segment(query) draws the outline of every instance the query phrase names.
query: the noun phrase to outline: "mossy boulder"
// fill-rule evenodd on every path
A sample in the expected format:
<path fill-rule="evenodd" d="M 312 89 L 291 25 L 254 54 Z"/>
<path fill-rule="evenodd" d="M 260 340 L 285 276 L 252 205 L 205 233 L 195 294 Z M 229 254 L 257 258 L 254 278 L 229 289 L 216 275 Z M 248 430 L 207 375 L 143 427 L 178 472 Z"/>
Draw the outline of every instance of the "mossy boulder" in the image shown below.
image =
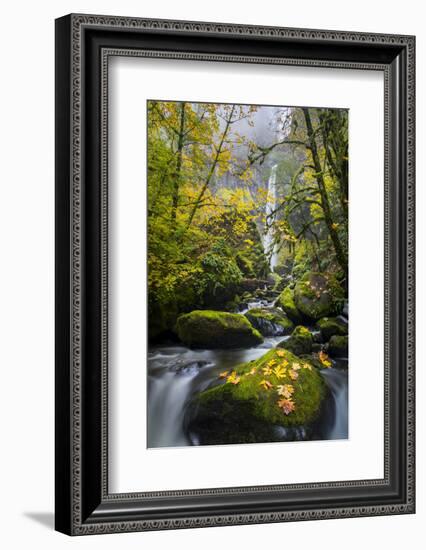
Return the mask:
<path fill-rule="evenodd" d="M 255 443 L 281 440 L 277 435 L 277 428 L 281 426 L 287 428 L 302 426 L 307 429 L 319 418 L 322 403 L 327 391 L 323 378 L 316 369 L 287 350 L 274 348 L 257 360 L 239 366 L 228 372 L 228 377 L 220 380 L 217 385 L 202 392 L 195 396 L 188 406 L 185 417 L 185 425 L 188 432 L 196 434 L 201 444 Z M 280 394 L 284 388 L 291 394 L 286 397 Z"/>
<path fill-rule="evenodd" d="M 302 326 L 297 326 L 292 333 L 289 339 L 283 341 L 278 344 L 278 347 L 283 348 L 290 351 L 296 355 L 307 354 L 311 353 L 312 349 L 313 342 L 313 338 L 311 333 L 306 327 Z"/>
<path fill-rule="evenodd" d="M 348 324 L 343 320 L 339 318 L 333 317 L 324 317 L 317 322 L 317 326 L 321 333 L 322 337 L 324 341 L 328 341 L 331 337 L 335 335 L 344 336 L 348 334 Z"/>
<path fill-rule="evenodd" d="M 343 336 L 335 335 L 330 338 L 328 345 L 328 352 L 331 356 L 338 357 L 348 357 L 348 336 Z"/>
<path fill-rule="evenodd" d="M 339 315 L 342 310 L 344 302 L 344 291 L 333 274 L 313 272 L 308 272 L 297 282 L 294 291 L 294 302 L 298 311 L 308 320 L 315 321 L 323 317 Z"/>
<path fill-rule="evenodd" d="M 275 306 L 281 307 L 290 319 L 295 323 L 299 324 L 303 321 L 303 317 L 297 308 L 294 299 L 294 291 L 288 285 L 279 296 L 275 302 Z"/>
<path fill-rule="evenodd" d="M 196 310 L 186 314 L 179 316 L 176 325 L 176 332 L 181 341 L 190 347 L 211 349 L 220 348 L 231 348 L 250 347 L 255 346 L 263 342 L 263 337 L 250 323 L 244 315 L 210 310 Z"/>
<path fill-rule="evenodd" d="M 276 308 L 253 308 L 246 313 L 245 315 L 252 325 L 255 328 L 264 336 L 278 336 L 290 334 L 294 327 L 293 323 L 284 312 Z"/>

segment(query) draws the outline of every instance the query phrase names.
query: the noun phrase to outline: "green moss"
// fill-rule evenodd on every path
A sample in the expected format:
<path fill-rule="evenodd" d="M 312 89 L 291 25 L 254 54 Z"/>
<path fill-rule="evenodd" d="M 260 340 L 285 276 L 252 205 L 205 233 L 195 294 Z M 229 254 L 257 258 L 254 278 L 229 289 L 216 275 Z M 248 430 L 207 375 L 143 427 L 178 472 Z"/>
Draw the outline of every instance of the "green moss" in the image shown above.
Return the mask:
<path fill-rule="evenodd" d="M 334 318 L 324 317 L 317 322 L 317 326 L 321 332 L 324 341 L 327 341 L 334 335 L 344 336 L 348 334 L 348 326 L 345 322 L 338 318 Z"/>
<path fill-rule="evenodd" d="M 334 335 L 330 339 L 328 346 L 328 352 L 331 356 L 338 357 L 347 357 L 348 353 L 348 336 L 344 336 Z"/>
<path fill-rule="evenodd" d="M 303 326 L 297 326 L 294 330 L 289 339 L 282 342 L 278 345 L 280 348 L 284 348 L 288 350 L 297 355 L 308 354 L 312 351 L 313 339 L 311 332 L 307 328 Z"/>
<path fill-rule="evenodd" d="M 304 317 L 310 320 L 317 320 L 325 316 L 336 315 L 340 314 L 343 307 L 344 297 L 344 292 L 335 277 L 331 274 L 326 273 L 308 272 L 296 284 L 294 292 L 294 303 L 298 310 L 302 313 Z"/>
<path fill-rule="evenodd" d="M 323 379 L 316 369 L 286 350 L 273 349 L 257 360 L 242 365 L 234 369 L 235 375 L 239 377 L 238 384 L 233 384 L 229 381 L 200 393 L 191 404 L 192 412 L 196 411 L 196 417 L 193 423 L 204 436 L 206 443 L 222 443 L 260 441 L 273 441 L 273 426 L 293 427 L 298 426 L 307 426 L 318 418 L 326 389 Z M 278 401 L 283 398 L 278 394 L 277 385 L 292 384 L 294 392 L 291 398 L 295 407 L 287 416 L 278 405 Z M 275 361 L 273 368 L 284 364 L 286 375 L 279 378 L 273 372 L 268 374 L 263 371 L 271 361 Z M 266 390 L 260 383 L 265 379 L 273 386 Z M 290 371 L 298 373 L 295 381 L 290 376 Z M 293 364 L 298 370 L 292 371 Z"/>
<path fill-rule="evenodd" d="M 206 348 L 210 349 L 217 348 L 228 348 L 251 347 L 262 343 L 263 339 L 261 335 L 249 322 L 244 315 L 210 310 L 196 310 L 187 314 L 181 315 L 178 319 L 176 325 L 176 331 L 182 342 L 191 347 Z"/>
<path fill-rule="evenodd" d="M 280 310 L 276 308 L 263 309 L 261 308 L 253 308 L 246 313 L 245 315 L 250 322 L 263 336 L 284 335 L 291 333 L 294 327 L 293 322 Z"/>
<path fill-rule="evenodd" d="M 301 323 L 303 320 L 301 313 L 298 310 L 294 301 L 294 291 L 290 287 L 286 287 L 280 295 L 277 300 L 275 305 L 281 307 L 291 320 L 296 323 Z"/>

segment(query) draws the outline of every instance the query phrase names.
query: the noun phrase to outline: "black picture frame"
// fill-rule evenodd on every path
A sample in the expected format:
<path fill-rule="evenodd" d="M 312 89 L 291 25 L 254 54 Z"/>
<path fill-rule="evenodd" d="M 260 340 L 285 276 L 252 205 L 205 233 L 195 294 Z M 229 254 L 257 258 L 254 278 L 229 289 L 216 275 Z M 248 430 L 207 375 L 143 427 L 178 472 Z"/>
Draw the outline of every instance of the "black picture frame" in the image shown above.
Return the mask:
<path fill-rule="evenodd" d="M 56 20 L 56 444 L 56 530 L 71 535 L 77 535 L 180 528 L 415 513 L 414 392 L 414 267 L 415 37 L 407 36 L 177 21 L 71 14 Z M 385 191 L 384 195 L 385 215 L 385 402 L 384 479 L 353 481 L 146 493 L 108 494 L 107 445 L 108 362 L 107 345 L 107 167 L 105 147 L 108 107 L 106 89 L 108 57 L 112 55 L 134 55 L 144 56 L 252 63 L 270 63 L 383 71 L 385 84 Z"/>

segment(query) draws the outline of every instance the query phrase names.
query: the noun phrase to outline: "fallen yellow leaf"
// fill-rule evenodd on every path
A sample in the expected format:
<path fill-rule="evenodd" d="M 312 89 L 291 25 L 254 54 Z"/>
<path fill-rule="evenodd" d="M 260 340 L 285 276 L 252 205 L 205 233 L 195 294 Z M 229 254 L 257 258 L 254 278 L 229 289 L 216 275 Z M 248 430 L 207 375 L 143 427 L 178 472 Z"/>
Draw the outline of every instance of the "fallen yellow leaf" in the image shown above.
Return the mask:
<path fill-rule="evenodd" d="M 277 393 L 287 399 L 291 397 L 295 390 L 293 385 L 289 384 L 285 384 L 283 385 L 278 385 L 277 388 Z"/>
<path fill-rule="evenodd" d="M 266 380 L 262 380 L 259 385 L 261 386 L 266 390 L 270 390 L 268 389 L 272 388 L 272 384 L 268 381 Z"/>
<path fill-rule="evenodd" d="M 277 402 L 277 403 L 279 407 L 283 410 L 284 414 L 288 415 L 293 411 L 295 410 L 295 406 L 294 402 L 290 399 L 282 399 Z"/>
<path fill-rule="evenodd" d="M 298 374 L 295 370 L 290 370 L 289 373 L 289 375 L 292 380 L 296 380 L 297 379 L 299 375 Z"/>

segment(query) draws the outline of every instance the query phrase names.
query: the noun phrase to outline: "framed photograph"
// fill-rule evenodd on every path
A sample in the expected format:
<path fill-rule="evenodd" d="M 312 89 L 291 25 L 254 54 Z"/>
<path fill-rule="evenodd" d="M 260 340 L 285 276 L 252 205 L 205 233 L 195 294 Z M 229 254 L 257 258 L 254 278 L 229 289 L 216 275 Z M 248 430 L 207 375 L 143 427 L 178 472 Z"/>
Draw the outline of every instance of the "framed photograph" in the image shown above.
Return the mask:
<path fill-rule="evenodd" d="M 72 14 L 56 20 L 56 530 L 73 535 L 415 513 L 414 388 L 414 239 L 415 39 L 411 36 L 387 35 Z"/>

